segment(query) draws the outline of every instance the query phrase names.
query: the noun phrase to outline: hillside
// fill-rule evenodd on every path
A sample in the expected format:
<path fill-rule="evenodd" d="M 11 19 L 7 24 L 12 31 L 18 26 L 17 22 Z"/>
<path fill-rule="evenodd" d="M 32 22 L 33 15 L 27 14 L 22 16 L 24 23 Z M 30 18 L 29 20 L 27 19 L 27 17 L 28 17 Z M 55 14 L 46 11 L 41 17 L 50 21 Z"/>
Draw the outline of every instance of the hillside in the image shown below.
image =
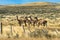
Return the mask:
<path fill-rule="evenodd" d="M 59 37 L 59 40 L 60 40 L 60 4 L 56 3 L 44 2 L 35 2 L 33 3 L 24 4 L 10 5 L 0 5 L 0 22 L 1 28 L 0 33 L 1 31 L 0 35 L 2 38 L 7 37 L 8 38 L 12 38 L 12 40 L 15 39 L 19 40 L 18 39 L 22 40 L 26 38 L 26 40 L 30 40 L 28 39 L 33 40 L 36 38 L 40 38 L 38 39 L 35 40 L 38 40 L 42 39 L 43 40 L 50 39 L 48 40 L 56 38 L 56 40 L 58 40 Z"/>
<path fill-rule="evenodd" d="M 2 6 L 1 4 L 0 9 L 0 14 L 25 14 L 23 13 L 28 14 L 33 13 L 31 14 L 40 13 L 38 14 L 43 13 L 60 13 L 60 4 L 56 3 L 43 2 L 38 2 L 34 3 L 22 4 L 18 5 L 20 4 L 16 5 L 10 5 Z"/>

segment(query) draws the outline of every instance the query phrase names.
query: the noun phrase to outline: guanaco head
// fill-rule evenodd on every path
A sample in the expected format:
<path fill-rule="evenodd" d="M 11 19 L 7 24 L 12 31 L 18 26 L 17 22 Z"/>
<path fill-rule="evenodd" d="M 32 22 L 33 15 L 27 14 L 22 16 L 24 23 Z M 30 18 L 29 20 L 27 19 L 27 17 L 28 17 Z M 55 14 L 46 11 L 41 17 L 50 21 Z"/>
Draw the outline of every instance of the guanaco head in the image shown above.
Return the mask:
<path fill-rule="evenodd" d="M 33 17 L 37 20 L 39 19 L 37 17 Z"/>
<path fill-rule="evenodd" d="M 31 16 L 28 17 L 31 18 Z"/>
<path fill-rule="evenodd" d="M 27 15 L 25 18 L 26 19 L 28 19 Z"/>

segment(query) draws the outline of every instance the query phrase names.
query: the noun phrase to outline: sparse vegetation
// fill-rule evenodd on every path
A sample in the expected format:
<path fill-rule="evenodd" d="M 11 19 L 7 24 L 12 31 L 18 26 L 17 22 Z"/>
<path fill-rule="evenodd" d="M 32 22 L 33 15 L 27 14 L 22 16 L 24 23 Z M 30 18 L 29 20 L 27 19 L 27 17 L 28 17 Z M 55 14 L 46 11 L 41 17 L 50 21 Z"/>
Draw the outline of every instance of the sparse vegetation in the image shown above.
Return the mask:
<path fill-rule="evenodd" d="M 1 34 L 2 36 L 4 35 L 6 37 L 7 36 L 7 39 L 9 39 L 9 40 L 15 40 L 16 39 L 16 40 L 40 40 L 41 39 L 41 40 L 48 40 L 48 39 L 51 39 L 51 40 L 56 38 L 56 40 L 59 40 L 60 37 L 60 31 L 59 30 L 60 30 L 60 8 L 58 8 L 57 6 L 60 6 L 60 5 L 57 5 L 57 4 L 54 5 L 49 3 L 49 4 L 45 4 L 45 5 L 38 5 L 37 4 L 35 6 L 32 6 L 33 4 L 31 5 L 29 4 L 29 5 L 21 5 L 21 6 L 4 6 L 4 7 L 0 8 L 0 22 L 2 22 L 2 26 L 3 26 L 2 31 L 3 33 Z M 0 40 L 6 40 L 6 38 Z M 34 16 L 36 19 L 34 19 Z M 44 23 L 44 20 L 45 20 L 45 23 Z M 42 18 L 42 21 L 41 21 Z M 16 16 L 18 16 L 16 17 Z M 20 24 L 20 23 L 22 23 Z M 35 3 L 34 3 L 35 4 Z M 30 5 L 30 6 L 29 5 Z M 27 17 L 27 18 L 26 18 Z M 37 17 L 37 18 L 36 17 Z M 37 21 L 38 20 L 38 21 Z M 39 24 L 39 25 L 38 25 Z"/>

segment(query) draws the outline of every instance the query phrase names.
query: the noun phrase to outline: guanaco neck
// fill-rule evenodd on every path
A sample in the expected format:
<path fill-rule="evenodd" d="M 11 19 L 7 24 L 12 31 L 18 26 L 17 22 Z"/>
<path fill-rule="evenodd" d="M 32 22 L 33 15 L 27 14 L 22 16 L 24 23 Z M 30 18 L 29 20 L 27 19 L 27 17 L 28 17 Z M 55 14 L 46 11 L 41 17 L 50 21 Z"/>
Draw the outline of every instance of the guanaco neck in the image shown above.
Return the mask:
<path fill-rule="evenodd" d="M 18 16 L 16 16 L 18 21 L 19 21 Z"/>

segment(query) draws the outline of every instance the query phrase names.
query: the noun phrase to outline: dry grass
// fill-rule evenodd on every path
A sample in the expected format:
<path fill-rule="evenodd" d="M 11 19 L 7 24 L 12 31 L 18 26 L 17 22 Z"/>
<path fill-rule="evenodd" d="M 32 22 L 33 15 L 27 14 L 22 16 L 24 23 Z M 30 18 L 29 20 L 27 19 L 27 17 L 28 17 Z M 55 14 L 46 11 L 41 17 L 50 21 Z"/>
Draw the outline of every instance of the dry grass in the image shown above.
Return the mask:
<path fill-rule="evenodd" d="M 44 37 L 42 38 L 0 38 L 0 40 L 60 40 L 60 38 L 54 38 L 48 39 Z"/>
<path fill-rule="evenodd" d="M 25 27 L 26 32 L 30 32 L 31 31 L 32 32 L 35 31 L 35 29 L 47 29 L 50 32 L 49 35 L 53 35 L 53 37 L 50 38 L 46 38 L 44 35 L 43 37 L 38 37 L 38 38 L 31 37 L 31 38 L 26 33 L 25 34 L 23 28 L 19 26 L 18 21 L 16 20 L 16 16 L 9 16 L 9 15 L 5 16 L 5 18 L 2 18 L 2 20 L 1 20 L 3 24 L 3 34 L 2 35 L 7 38 L 0 38 L 0 40 L 59 40 L 60 39 L 60 35 L 55 36 L 55 39 L 54 36 L 55 34 L 53 33 L 54 31 L 53 31 L 54 29 L 59 29 L 60 30 L 60 21 L 59 20 L 60 20 L 60 18 L 57 18 L 57 20 L 56 21 L 53 19 L 52 21 L 51 19 L 48 18 L 45 18 L 48 21 L 48 25 L 47 25 L 48 27 L 47 28 L 42 26 L 41 26 L 38 28 L 37 26 L 35 27 L 32 26 L 30 27 L 30 31 L 29 30 L 28 27 Z M 12 30 L 13 35 L 11 35 L 11 27 L 14 29 Z M 17 33 L 19 35 L 19 37 L 15 37 Z M 8 38 L 9 35 L 11 36 L 11 38 Z M 43 19 L 43 17 L 39 17 Z M 18 15 L 19 17 L 20 15 Z M 26 35 L 28 36 L 26 37 Z M 10 34 L 8 35 L 8 34 Z M 25 35 L 25 37 L 24 36 Z M 37 15 L 36 15 L 37 16 Z M 57 23 L 56 23 L 57 22 Z M 60 32 L 60 31 L 59 31 Z"/>
<path fill-rule="evenodd" d="M 8 6 L 0 6 L 0 8 L 1 10 L 0 10 L 1 12 L 0 12 L 0 23 L 2 21 L 3 24 L 3 34 L 0 34 L 0 40 L 60 40 L 60 9 L 59 8 L 60 8 L 60 5 L 53 5 L 54 3 L 49 3 L 49 2 L 35 2 L 35 3 L 28 3 L 28 4 L 23 4 L 23 5 L 8 5 Z M 20 17 L 20 16 L 23 16 L 24 17 L 28 15 L 28 16 L 30 15 L 34 17 L 34 16 L 37 16 L 38 18 L 44 19 L 48 21 L 47 27 L 41 26 L 40 27 L 37 27 L 37 26 L 34 27 L 34 26 L 32 26 L 29 28 L 29 27 L 24 27 L 25 28 L 25 33 L 22 27 L 19 26 L 18 21 L 16 20 L 16 15 L 18 15 Z M 32 35 L 33 37 L 30 36 L 29 34 L 31 34 L 32 32 L 35 33 Z M 36 34 L 37 32 L 36 30 L 39 29 L 40 31 L 38 31 L 38 34 Z M 45 32 L 44 31 L 48 31 L 48 34 Z M 44 35 L 42 37 L 40 35 Z M 59 31 L 55 30 L 58 29 Z M 38 37 L 35 36 L 38 35 Z M 43 29 L 44 31 L 42 31 Z M 17 6 L 15 7 L 15 6 Z M 16 14 L 16 13 L 18 13 Z M 6 14 L 4 15 L 4 14 Z M 12 15 L 12 14 L 14 14 Z M 47 14 L 49 14 L 47 15 Z M 13 27 L 11 28 L 11 27 Z M 30 31 L 32 31 L 30 32 Z M 58 31 L 56 32 L 56 31 Z M 41 32 L 40 31 L 41 31 Z M 42 33 L 41 33 L 42 32 Z M 45 33 L 46 33 L 46 34 Z M 36 35 L 35 35 L 36 34 Z"/>

